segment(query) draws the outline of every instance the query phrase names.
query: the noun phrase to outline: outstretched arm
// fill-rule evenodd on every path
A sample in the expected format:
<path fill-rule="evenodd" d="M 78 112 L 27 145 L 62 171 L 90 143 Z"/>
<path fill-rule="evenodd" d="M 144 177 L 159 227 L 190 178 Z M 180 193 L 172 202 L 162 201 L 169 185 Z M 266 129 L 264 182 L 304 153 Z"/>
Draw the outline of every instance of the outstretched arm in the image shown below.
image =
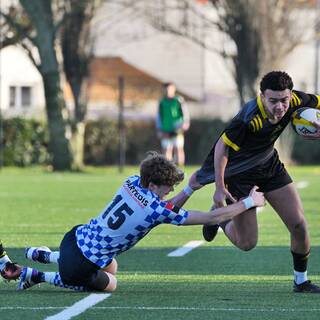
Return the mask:
<path fill-rule="evenodd" d="M 191 196 L 195 190 L 197 190 L 203 187 L 202 185 L 197 182 L 196 176 L 196 172 L 194 173 L 193 173 L 189 180 L 188 184 L 185 188 L 172 198 L 167 201 L 170 202 L 176 206 L 178 207 L 182 207 Z"/>
<path fill-rule="evenodd" d="M 257 191 L 258 187 L 254 186 L 252 189 L 248 197 L 240 201 L 225 207 L 218 208 L 206 213 L 198 211 L 188 211 L 189 215 L 184 224 L 185 225 L 217 224 L 230 219 L 253 207 L 261 206 L 265 206 L 265 199 L 263 193 Z"/>

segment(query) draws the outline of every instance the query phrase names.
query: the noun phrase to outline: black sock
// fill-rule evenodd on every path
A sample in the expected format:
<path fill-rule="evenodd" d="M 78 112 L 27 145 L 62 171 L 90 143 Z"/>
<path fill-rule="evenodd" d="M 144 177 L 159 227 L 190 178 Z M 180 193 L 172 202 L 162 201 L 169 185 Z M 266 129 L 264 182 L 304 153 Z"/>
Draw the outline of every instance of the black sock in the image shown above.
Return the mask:
<path fill-rule="evenodd" d="M 307 269 L 308 258 L 310 254 L 310 251 L 305 254 L 293 253 L 295 252 L 291 251 L 293 258 L 294 270 L 300 272 L 305 272 Z"/>
<path fill-rule="evenodd" d="M 33 269 L 31 277 L 31 280 L 36 283 L 46 282 L 45 281 L 45 279 L 44 272 L 39 271 L 35 269 Z"/>

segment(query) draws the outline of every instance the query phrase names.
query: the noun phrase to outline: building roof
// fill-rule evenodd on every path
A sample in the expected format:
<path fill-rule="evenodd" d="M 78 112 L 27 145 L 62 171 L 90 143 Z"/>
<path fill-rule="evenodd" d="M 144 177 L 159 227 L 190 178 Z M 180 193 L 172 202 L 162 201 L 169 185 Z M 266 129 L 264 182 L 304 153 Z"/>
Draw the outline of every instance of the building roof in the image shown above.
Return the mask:
<path fill-rule="evenodd" d="M 89 99 L 90 103 L 108 101 L 117 101 L 119 97 L 119 82 L 122 77 L 124 84 L 124 101 L 130 101 L 143 102 L 149 100 L 158 100 L 162 93 L 162 87 L 165 81 L 162 80 L 130 64 L 119 57 L 94 57 L 90 65 L 89 92 Z M 177 88 L 177 92 L 188 101 L 196 101 L 198 100 Z M 70 89 L 66 87 L 66 98 L 70 100 L 71 96 Z"/>

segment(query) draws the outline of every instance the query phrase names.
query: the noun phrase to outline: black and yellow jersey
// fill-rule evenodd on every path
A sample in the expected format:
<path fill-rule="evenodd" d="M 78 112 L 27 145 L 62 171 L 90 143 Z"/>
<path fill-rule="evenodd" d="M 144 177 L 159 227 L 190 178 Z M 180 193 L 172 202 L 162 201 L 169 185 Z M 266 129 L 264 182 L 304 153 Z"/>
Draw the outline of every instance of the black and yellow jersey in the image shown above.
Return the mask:
<path fill-rule="evenodd" d="M 245 171 L 269 159 L 272 155 L 274 151 L 274 143 L 289 123 L 293 112 L 302 107 L 320 108 L 320 96 L 306 93 L 299 91 L 293 90 L 292 97 L 290 101 L 290 107 L 282 119 L 276 124 L 272 124 L 268 119 L 263 105 L 260 96 L 246 103 L 237 115 L 233 118 L 220 137 L 229 148 L 229 153 L 228 162 L 224 176 L 232 176 L 233 174 Z M 209 183 L 214 181 L 214 145 L 207 157 L 201 169 L 203 174 L 213 174 L 210 179 Z"/>

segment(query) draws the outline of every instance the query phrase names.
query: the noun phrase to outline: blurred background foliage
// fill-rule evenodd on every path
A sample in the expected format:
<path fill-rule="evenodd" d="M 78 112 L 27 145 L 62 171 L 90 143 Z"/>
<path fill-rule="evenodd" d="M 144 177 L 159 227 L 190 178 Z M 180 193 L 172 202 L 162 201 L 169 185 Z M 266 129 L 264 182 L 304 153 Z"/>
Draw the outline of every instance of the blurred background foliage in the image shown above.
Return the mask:
<path fill-rule="evenodd" d="M 20 118 L 13 118 L 9 119 L 3 119 L 3 133 L 2 137 L 3 149 L 3 165 L 25 167 L 33 165 L 46 165 L 50 164 L 50 159 L 48 147 L 48 130 L 45 123 L 37 120 Z M 84 156 L 85 164 L 90 165 L 117 165 L 119 160 L 119 145 L 118 122 L 114 120 L 104 119 L 100 119 L 96 121 L 88 121 L 85 132 L 85 149 Z M 189 165 L 201 164 L 210 150 L 214 141 L 218 138 L 226 124 L 226 123 L 218 119 L 213 120 L 209 119 L 193 119 L 190 129 L 186 134 L 185 138 L 186 164 Z M 155 125 L 153 121 L 126 121 L 126 142 L 125 146 L 126 156 L 126 163 L 132 165 L 136 165 L 144 158 L 147 151 L 152 150 L 161 151 L 159 140 L 156 135 Z M 292 136 L 293 142 L 292 162 L 296 164 L 317 164 L 320 156 L 320 146 L 318 142 L 306 140 L 296 134 L 290 127 L 288 133 Z"/>

